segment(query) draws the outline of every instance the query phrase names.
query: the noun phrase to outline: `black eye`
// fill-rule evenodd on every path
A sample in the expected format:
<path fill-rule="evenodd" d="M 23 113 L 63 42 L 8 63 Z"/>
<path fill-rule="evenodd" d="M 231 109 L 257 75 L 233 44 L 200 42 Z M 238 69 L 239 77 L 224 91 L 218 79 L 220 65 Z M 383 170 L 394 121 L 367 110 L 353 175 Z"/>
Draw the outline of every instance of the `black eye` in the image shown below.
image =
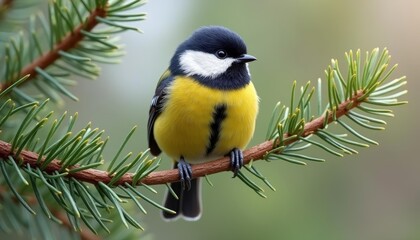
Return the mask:
<path fill-rule="evenodd" d="M 216 55 L 219 59 L 223 59 L 227 57 L 227 52 L 223 50 L 219 50 L 216 52 Z"/>

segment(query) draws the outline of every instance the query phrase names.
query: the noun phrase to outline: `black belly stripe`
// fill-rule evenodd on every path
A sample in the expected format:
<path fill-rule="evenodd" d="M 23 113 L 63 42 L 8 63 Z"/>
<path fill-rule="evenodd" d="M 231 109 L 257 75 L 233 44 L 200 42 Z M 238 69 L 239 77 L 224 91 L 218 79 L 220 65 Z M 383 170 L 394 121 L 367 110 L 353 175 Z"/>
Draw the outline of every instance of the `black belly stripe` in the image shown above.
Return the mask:
<path fill-rule="evenodd" d="M 223 104 L 219 105 L 215 106 L 212 118 L 212 121 L 210 125 L 210 136 L 209 143 L 206 150 L 206 155 L 209 155 L 214 149 L 220 137 L 221 124 L 226 117 L 228 115 L 226 114 L 227 106 Z"/>

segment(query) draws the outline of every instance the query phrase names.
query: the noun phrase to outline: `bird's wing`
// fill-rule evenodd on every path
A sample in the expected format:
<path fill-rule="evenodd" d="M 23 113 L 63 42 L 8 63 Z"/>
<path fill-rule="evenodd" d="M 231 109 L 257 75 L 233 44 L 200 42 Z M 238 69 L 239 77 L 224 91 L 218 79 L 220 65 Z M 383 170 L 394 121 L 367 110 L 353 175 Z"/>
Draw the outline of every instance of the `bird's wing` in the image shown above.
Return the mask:
<path fill-rule="evenodd" d="M 156 88 L 155 95 L 153 96 L 149 112 L 148 126 L 147 131 L 148 129 L 148 142 L 151 153 L 156 156 L 160 154 L 161 150 L 158 145 L 155 139 L 153 131 L 154 127 L 154 123 L 160 114 L 165 101 L 166 90 L 167 88 L 173 80 L 173 76 L 169 70 L 166 70 L 160 79 L 158 83 Z"/>

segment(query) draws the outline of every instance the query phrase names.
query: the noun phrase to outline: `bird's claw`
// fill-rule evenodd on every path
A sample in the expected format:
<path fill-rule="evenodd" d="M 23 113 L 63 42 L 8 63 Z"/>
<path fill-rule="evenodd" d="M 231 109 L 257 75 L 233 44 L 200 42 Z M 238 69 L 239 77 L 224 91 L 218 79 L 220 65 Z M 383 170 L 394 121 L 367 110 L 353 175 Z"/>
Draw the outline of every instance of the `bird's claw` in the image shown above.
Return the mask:
<path fill-rule="evenodd" d="M 192 170 L 192 169 L 189 163 L 186 162 L 182 156 L 177 166 L 178 168 L 181 185 L 182 190 L 188 190 L 191 188 Z"/>
<path fill-rule="evenodd" d="M 230 153 L 231 169 L 233 173 L 233 178 L 236 177 L 240 169 L 243 165 L 243 154 L 241 150 L 237 148 L 234 148 Z"/>

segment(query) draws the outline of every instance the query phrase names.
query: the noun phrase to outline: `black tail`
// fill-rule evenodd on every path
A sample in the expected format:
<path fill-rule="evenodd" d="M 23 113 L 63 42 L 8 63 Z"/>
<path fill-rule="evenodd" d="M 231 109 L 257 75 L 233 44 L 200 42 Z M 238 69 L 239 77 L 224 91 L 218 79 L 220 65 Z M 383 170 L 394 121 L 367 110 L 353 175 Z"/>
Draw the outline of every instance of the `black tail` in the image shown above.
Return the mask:
<path fill-rule="evenodd" d="M 191 180 L 191 188 L 188 190 L 182 190 L 181 183 L 177 182 L 171 183 L 171 187 L 178 197 L 177 200 L 168 190 L 164 204 L 165 207 L 175 211 L 177 214 L 172 214 L 165 211 L 162 212 L 164 220 L 175 220 L 179 217 L 182 216 L 185 220 L 194 221 L 199 219 L 201 215 L 201 186 L 199 178 Z"/>

